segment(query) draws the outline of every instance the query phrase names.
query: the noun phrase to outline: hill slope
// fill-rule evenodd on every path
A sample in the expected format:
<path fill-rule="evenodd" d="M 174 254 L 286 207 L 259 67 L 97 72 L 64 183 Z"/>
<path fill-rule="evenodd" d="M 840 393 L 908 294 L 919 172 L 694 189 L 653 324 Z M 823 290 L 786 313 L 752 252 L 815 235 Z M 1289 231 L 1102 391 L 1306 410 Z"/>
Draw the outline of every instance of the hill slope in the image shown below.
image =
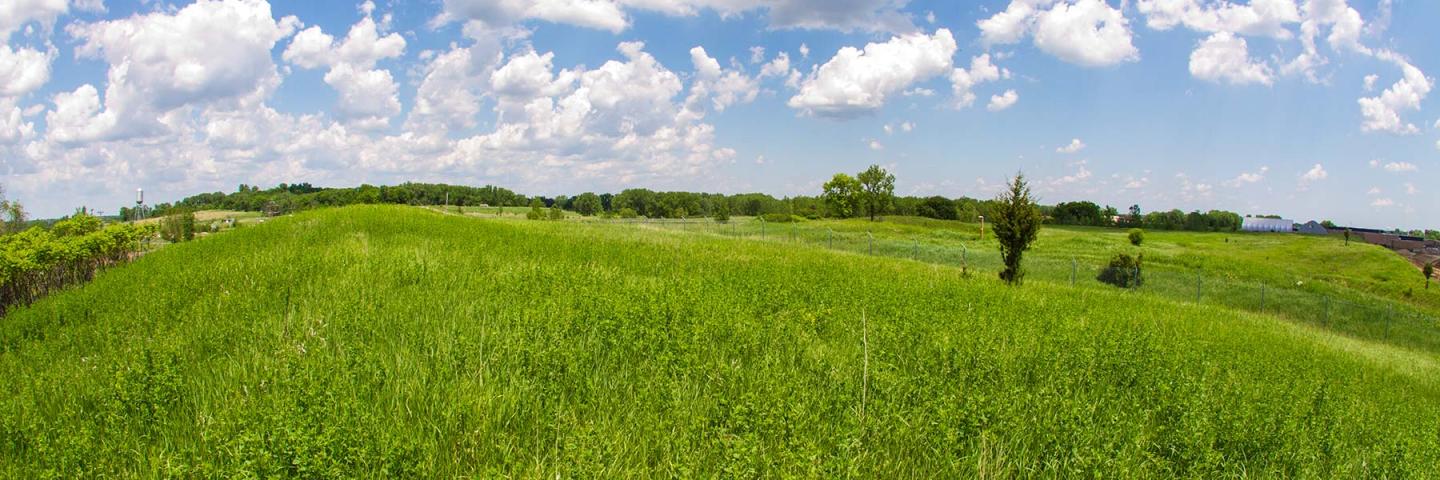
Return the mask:
<path fill-rule="evenodd" d="M 310 212 L 163 250 L 0 320 L 0 476 L 191 475 L 423 476 L 808 476 L 937 477 L 1041 474 L 1210 477 L 1223 474 L 1354 477 L 1433 473 L 1440 456 L 1440 369 L 1429 356 L 1332 335 L 1261 316 L 1094 289 L 1074 289 L 1039 283 L 1011 289 L 988 278 L 961 278 L 957 269 L 750 241 L 604 225 L 471 219 L 400 207 L 352 207 Z"/>

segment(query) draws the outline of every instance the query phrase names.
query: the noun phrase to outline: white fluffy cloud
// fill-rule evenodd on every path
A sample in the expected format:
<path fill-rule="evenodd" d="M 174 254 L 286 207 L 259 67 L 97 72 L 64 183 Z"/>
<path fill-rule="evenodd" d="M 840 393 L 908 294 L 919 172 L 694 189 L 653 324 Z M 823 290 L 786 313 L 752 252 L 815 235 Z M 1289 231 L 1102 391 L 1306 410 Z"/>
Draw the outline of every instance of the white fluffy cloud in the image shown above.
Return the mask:
<path fill-rule="evenodd" d="M 104 7 L 100 0 L 6 0 L 0 3 L 0 41 L 8 39 L 14 32 L 18 31 L 28 23 L 37 22 L 45 29 L 50 29 L 59 17 L 69 12 L 72 5 L 79 9 L 89 11 L 102 11 Z"/>
<path fill-rule="evenodd" d="M 1423 101 L 1434 86 L 1434 81 L 1400 55 L 1387 50 L 1381 50 L 1376 53 L 1377 58 L 1396 64 L 1401 70 L 1403 75 L 1401 79 L 1375 97 L 1363 97 L 1358 100 L 1363 118 L 1362 130 L 1366 132 L 1387 132 L 1397 134 L 1414 134 L 1419 132 L 1419 128 L 1412 123 L 1406 122 L 1401 116 L 1402 112 L 1412 110 L 1418 111 Z"/>
<path fill-rule="evenodd" d="M 609 31 L 616 33 L 626 30 L 631 25 L 627 10 L 635 9 L 656 12 L 674 16 L 693 16 L 704 10 L 714 11 L 723 17 L 737 16 L 752 11 L 764 11 L 771 28 L 833 29 L 843 31 L 879 31 L 907 33 L 915 29 L 909 15 L 901 11 L 908 0 L 583 0 L 444 0 L 442 21 L 458 19 L 480 21 L 494 27 L 506 26 L 530 19 Z"/>
<path fill-rule="evenodd" d="M 920 33 L 897 36 L 886 42 L 867 44 L 863 51 L 852 47 L 844 47 L 830 60 L 804 80 L 799 92 L 789 100 L 788 105 L 809 114 L 836 117 L 846 117 L 872 112 L 882 107 L 889 96 L 899 93 L 915 82 L 923 81 L 945 73 L 951 68 L 957 46 L 950 32 L 940 28 L 933 36 Z"/>
<path fill-rule="evenodd" d="M 625 61 L 610 60 L 593 70 L 571 69 L 553 70 L 553 54 L 526 53 L 512 57 L 492 74 L 491 85 L 500 119 L 495 131 L 458 141 L 453 152 L 439 158 L 443 164 L 472 165 L 489 175 L 512 176 L 520 186 L 555 180 L 633 183 L 661 183 L 711 170 L 719 163 L 733 160 L 734 150 L 714 146 L 714 127 L 701 122 L 703 114 L 675 101 L 685 88 L 679 76 L 661 65 L 637 42 L 625 42 L 617 46 Z M 725 72 L 712 70 L 702 48 L 694 55 L 700 75 L 711 79 L 724 78 Z"/>
<path fill-rule="evenodd" d="M 952 71 L 949 76 L 952 86 L 955 108 L 965 108 L 972 105 L 976 97 L 972 90 L 978 85 L 1010 77 L 1010 71 L 998 67 L 992 63 L 990 54 L 983 54 L 972 58 L 969 69 L 957 68 Z"/>
<path fill-rule="evenodd" d="M 1072 154 L 1077 153 L 1087 147 L 1079 138 L 1075 138 L 1068 144 L 1056 149 L 1056 153 L 1067 154 Z"/>
<path fill-rule="evenodd" d="M 732 104 L 751 102 L 758 96 L 759 86 L 756 80 L 737 70 L 723 70 L 716 59 L 710 57 L 703 47 L 697 46 L 690 50 L 693 64 L 696 70 L 696 78 L 690 89 L 690 94 L 686 101 L 686 110 L 693 112 L 705 109 L 704 102 L 708 99 L 712 108 L 717 111 L 723 111 Z"/>
<path fill-rule="evenodd" d="M 449 51 L 436 56 L 426 65 L 424 78 L 417 90 L 407 124 L 407 129 L 413 131 L 447 131 L 457 129 L 473 128 L 476 124 L 476 117 L 480 111 L 481 87 L 492 72 L 499 57 L 481 48 L 456 46 Z"/>
<path fill-rule="evenodd" d="M 1018 93 L 1014 89 L 1008 90 L 1001 94 L 992 96 L 986 110 L 993 112 L 997 112 L 1005 110 L 1011 107 L 1017 103 L 1019 99 Z"/>
<path fill-rule="evenodd" d="M 1382 168 L 1388 172 L 1397 173 L 1414 172 L 1418 170 L 1417 166 L 1408 162 L 1388 162 Z"/>
<path fill-rule="evenodd" d="M 35 128 L 33 122 L 26 121 L 22 110 L 17 104 L 16 99 L 0 97 L 0 145 L 11 144 L 27 140 L 35 136 Z"/>
<path fill-rule="evenodd" d="M 7 96 L 20 96 L 36 90 L 49 80 L 52 54 L 28 48 L 13 49 L 8 45 L 0 44 L 0 97 Z"/>
<path fill-rule="evenodd" d="M 535 19 L 609 31 L 617 33 L 627 28 L 629 24 L 624 12 L 616 2 L 608 0 L 444 0 L 444 14 L 456 18 L 481 21 L 492 27 L 502 27 L 529 19 Z"/>
<path fill-rule="evenodd" d="M 1223 82 L 1235 85 L 1253 84 L 1272 85 L 1271 68 L 1263 63 L 1253 61 L 1250 57 L 1246 40 L 1223 30 L 1200 42 L 1190 56 L 1189 67 L 1190 73 L 1197 78 L 1213 82 Z"/>
<path fill-rule="evenodd" d="M 55 108 L 47 113 L 46 121 L 48 137 L 63 143 L 84 142 L 100 139 L 113 129 L 116 123 L 116 115 L 114 111 L 102 111 L 102 106 L 98 92 L 92 85 L 86 84 L 71 92 L 63 92 L 56 94 L 53 100 Z"/>
<path fill-rule="evenodd" d="M 1137 10 L 1146 17 L 1147 25 L 1155 30 L 1167 30 L 1179 25 L 1201 32 L 1231 32 L 1246 35 L 1261 35 L 1281 39 L 1289 39 L 1294 35 L 1285 25 L 1301 21 L 1301 13 L 1294 0 L 1253 0 L 1248 4 L 1239 4 L 1226 1 L 1178 0 L 1139 0 L 1136 4 Z"/>
<path fill-rule="evenodd" d="M 282 55 L 285 60 L 303 68 L 330 67 L 323 80 L 337 91 L 339 100 L 335 112 L 341 118 L 359 127 L 373 129 L 387 127 L 389 119 L 401 111 L 397 85 L 389 71 L 375 68 L 378 61 L 401 56 L 406 48 L 406 41 L 397 33 L 382 35 L 376 22 L 367 15 L 351 27 L 345 39 L 336 45 L 333 38 L 317 26 L 309 28 L 296 35 Z"/>
<path fill-rule="evenodd" d="M 104 59 L 110 65 L 103 114 L 113 116 L 112 120 L 94 119 L 87 124 L 109 126 L 93 137 L 122 137 L 153 133 L 163 129 L 161 117 L 172 110 L 186 105 L 249 101 L 263 97 L 278 85 L 280 77 L 269 53 L 275 44 L 292 33 L 298 22 L 293 16 L 277 21 L 272 18 L 268 3 L 260 0 L 227 0 L 194 3 L 173 13 L 155 13 L 87 24 L 71 24 L 67 31 L 82 42 L 76 49 L 78 56 Z M 94 93 L 92 87 L 90 92 L 77 92 L 87 103 Z"/>
<path fill-rule="evenodd" d="M 1328 178 L 1328 172 L 1324 169 L 1322 165 L 1317 163 L 1311 168 L 1300 175 L 1300 183 L 1303 185 L 1314 182 L 1323 180 Z"/>
<path fill-rule="evenodd" d="M 1066 62 L 1089 67 L 1109 66 L 1139 60 L 1139 53 L 1132 43 L 1132 36 L 1127 20 L 1121 10 L 1112 7 L 1102 0 L 1012 0 L 1007 9 L 977 23 L 982 33 L 982 42 L 988 45 L 1017 43 L 1030 34 L 1036 47 Z"/>
<path fill-rule="evenodd" d="M 1243 172 L 1233 179 L 1225 182 L 1225 185 L 1234 188 L 1249 184 L 1257 183 L 1263 180 L 1265 175 L 1269 170 L 1268 166 L 1263 166 L 1255 172 Z"/>

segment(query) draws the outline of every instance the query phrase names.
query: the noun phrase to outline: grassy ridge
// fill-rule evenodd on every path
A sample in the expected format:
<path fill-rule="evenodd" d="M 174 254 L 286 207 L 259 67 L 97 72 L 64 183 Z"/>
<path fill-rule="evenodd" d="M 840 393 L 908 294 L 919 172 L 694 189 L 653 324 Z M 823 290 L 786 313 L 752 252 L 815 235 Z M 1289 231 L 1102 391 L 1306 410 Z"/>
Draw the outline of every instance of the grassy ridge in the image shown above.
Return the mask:
<path fill-rule="evenodd" d="M 706 236 L 605 225 L 468 219 L 401 207 L 355 207 L 309 212 L 192 243 L 174 245 L 0 321 L 0 476 L 298 475 L 315 476 L 783 476 L 951 477 L 999 474 L 1145 477 L 1251 475 L 1346 477 L 1428 475 L 1440 461 L 1440 369 L 1430 357 L 1256 316 L 1120 293 L 1034 284 L 1014 290 L 987 278 L 962 279 L 953 268 Z"/>

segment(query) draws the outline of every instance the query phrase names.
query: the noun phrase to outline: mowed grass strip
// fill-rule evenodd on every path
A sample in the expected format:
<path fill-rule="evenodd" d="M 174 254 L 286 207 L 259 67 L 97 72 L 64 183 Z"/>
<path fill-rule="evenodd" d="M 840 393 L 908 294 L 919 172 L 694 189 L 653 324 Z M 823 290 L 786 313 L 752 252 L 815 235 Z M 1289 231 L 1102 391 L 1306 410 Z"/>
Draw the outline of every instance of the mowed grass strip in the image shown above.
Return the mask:
<path fill-rule="evenodd" d="M 1221 476 L 1424 477 L 1440 466 L 1440 386 L 1431 357 L 1253 315 L 1120 293 L 1035 283 L 1017 289 L 934 265 L 701 235 L 594 224 L 474 219 L 411 208 L 366 206 L 309 212 L 162 250 L 0 320 L 0 476 L 29 478 L 110 476 L 329 477 L 858 477 L 911 478 L 1005 476 L 1211 477 Z"/>

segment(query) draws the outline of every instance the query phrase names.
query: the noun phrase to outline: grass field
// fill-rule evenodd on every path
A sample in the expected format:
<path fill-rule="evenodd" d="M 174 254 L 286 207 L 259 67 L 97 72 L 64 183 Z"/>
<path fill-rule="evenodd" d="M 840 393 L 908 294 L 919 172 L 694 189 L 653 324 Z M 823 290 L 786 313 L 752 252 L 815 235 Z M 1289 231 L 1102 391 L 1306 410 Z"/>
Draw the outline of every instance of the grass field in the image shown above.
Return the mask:
<path fill-rule="evenodd" d="M 197 241 L 172 245 L 0 320 L 0 476 L 25 478 L 119 476 L 500 477 L 828 477 L 931 478 L 1043 476 L 1172 477 L 1427 477 L 1440 462 L 1440 364 L 1434 353 L 1241 310 L 1051 281 L 1006 288 L 988 273 L 965 277 L 954 266 L 696 232 L 591 222 L 543 222 L 450 215 L 415 208 L 366 206 L 306 212 Z M 1154 234 L 1156 265 L 1212 265 L 1178 247 L 1191 241 L 1195 251 L 1224 250 L 1223 241 Z M 1114 233 L 1048 229 L 1035 253 L 1038 262 L 1084 251 L 1085 236 L 1108 246 Z M 1356 296 L 1402 296 L 1383 279 L 1321 280 Z M 967 243 L 964 229 L 890 223 L 897 243 L 910 234 Z M 1259 272 L 1259 260 L 1242 256 L 1225 270 L 1288 282 L 1295 271 Z M 1305 253 L 1326 245 L 1263 245 L 1266 239 L 1238 236 L 1252 252 Z M 808 227 L 875 229 L 874 225 L 817 223 Z M 1404 305 L 1431 309 L 1433 300 L 1410 297 Z"/>
<path fill-rule="evenodd" d="M 1053 226 L 1044 229 L 1026 260 L 1027 279 L 1108 290 L 1115 289 L 1095 279 L 1114 253 L 1144 254 L 1146 285 L 1135 293 L 1274 315 L 1358 337 L 1440 354 L 1440 288 L 1426 289 L 1419 270 L 1399 256 L 1381 247 L 1354 242 L 1347 245 L 1342 238 L 1284 234 L 1148 232 L 1143 247 L 1130 246 L 1124 229 Z M 891 217 L 882 222 L 854 219 L 764 225 L 753 219 L 741 218 L 723 226 L 706 221 L 645 221 L 625 223 L 638 228 L 677 230 L 901 258 L 942 265 L 967 266 L 979 275 L 992 276 L 1003 267 L 992 238 L 979 239 L 979 225 L 910 217 Z"/>

